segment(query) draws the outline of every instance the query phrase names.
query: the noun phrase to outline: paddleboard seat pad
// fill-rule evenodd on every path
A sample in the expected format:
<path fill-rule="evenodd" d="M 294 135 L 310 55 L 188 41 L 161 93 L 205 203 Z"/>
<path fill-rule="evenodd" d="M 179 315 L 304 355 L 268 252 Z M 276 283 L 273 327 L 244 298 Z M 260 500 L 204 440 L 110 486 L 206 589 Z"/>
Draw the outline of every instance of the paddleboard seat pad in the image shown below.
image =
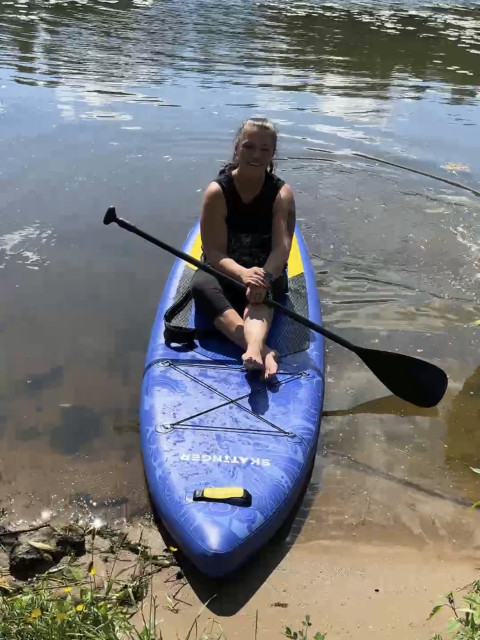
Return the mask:
<path fill-rule="evenodd" d="M 183 553 L 203 572 L 212 576 L 226 575 L 242 564 L 268 541 L 287 517 L 304 486 L 314 460 L 318 439 L 324 391 L 324 345 L 322 337 L 284 315 L 276 313 L 268 338 L 268 344 L 280 353 L 277 382 L 267 385 L 257 373 L 246 372 L 242 365 L 240 349 L 214 330 L 191 301 L 175 319 L 177 325 L 208 330 L 191 345 L 166 345 L 164 339 L 164 315 L 166 310 L 189 289 L 195 268 L 177 258 L 161 297 L 149 344 L 142 387 L 140 414 L 141 444 L 146 476 L 153 505 L 167 530 Z M 321 314 L 314 274 L 302 235 L 297 226 L 288 265 L 288 291 L 281 303 L 321 325 Z M 199 260 L 201 253 L 200 232 L 198 222 L 187 237 L 183 250 Z"/>

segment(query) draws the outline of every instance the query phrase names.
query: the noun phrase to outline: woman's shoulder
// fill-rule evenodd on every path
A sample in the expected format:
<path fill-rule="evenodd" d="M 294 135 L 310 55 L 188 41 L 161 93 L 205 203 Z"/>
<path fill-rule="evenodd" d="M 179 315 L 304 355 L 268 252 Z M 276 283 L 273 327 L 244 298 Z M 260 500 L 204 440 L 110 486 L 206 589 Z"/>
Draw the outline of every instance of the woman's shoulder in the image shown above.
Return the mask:
<path fill-rule="evenodd" d="M 292 200 L 294 199 L 294 195 L 293 190 L 289 184 L 283 181 L 281 181 L 279 185 L 278 191 L 277 194 L 277 200 Z"/>
<path fill-rule="evenodd" d="M 212 180 L 207 186 L 205 190 L 205 194 L 204 195 L 205 199 L 212 199 L 214 200 L 218 198 L 223 195 L 223 190 L 221 184 L 216 180 Z"/>
<path fill-rule="evenodd" d="M 208 184 L 204 194 L 202 211 L 204 215 L 215 213 L 221 214 L 222 216 L 226 215 L 226 201 L 222 187 L 215 181 L 213 181 Z"/>
<path fill-rule="evenodd" d="M 232 174 L 232 169 L 231 165 L 226 165 L 220 169 L 218 174 L 213 182 L 217 183 L 219 185 L 224 188 L 229 186 L 229 185 L 233 179 Z"/>

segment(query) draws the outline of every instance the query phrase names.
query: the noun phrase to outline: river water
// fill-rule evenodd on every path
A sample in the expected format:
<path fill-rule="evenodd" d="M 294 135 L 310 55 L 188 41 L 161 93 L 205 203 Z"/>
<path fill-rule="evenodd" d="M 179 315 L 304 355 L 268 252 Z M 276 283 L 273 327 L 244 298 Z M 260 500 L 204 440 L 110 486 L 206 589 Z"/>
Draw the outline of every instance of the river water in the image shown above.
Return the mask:
<path fill-rule="evenodd" d="M 480 498 L 479 478 L 468 467 L 480 465 L 480 236 L 480 153 L 480 10 L 475 2 L 334 2 L 179 0 L 30 1 L 0 2 L 0 444 L 0 505 L 21 519 L 85 509 L 99 517 L 118 519 L 148 512 L 139 447 L 137 414 L 143 361 L 156 306 L 172 262 L 169 256 L 126 233 L 101 225 L 108 204 L 142 228 L 179 247 L 198 215 L 204 188 L 231 153 L 234 130 L 249 115 L 267 115 L 280 131 L 277 171 L 294 188 L 299 218 L 314 264 L 326 325 L 358 344 L 418 355 L 445 367 L 451 381 L 446 397 L 436 409 L 419 410 L 393 397 L 350 352 L 328 344 L 326 401 L 322 440 L 312 482 L 293 532 L 307 541 L 351 531 L 344 522 L 371 523 L 369 536 L 415 542 L 451 537 L 455 516 L 441 505 Z M 434 491 L 448 499 L 435 501 L 435 526 L 428 534 L 424 520 L 432 518 L 432 507 L 421 502 Z"/>

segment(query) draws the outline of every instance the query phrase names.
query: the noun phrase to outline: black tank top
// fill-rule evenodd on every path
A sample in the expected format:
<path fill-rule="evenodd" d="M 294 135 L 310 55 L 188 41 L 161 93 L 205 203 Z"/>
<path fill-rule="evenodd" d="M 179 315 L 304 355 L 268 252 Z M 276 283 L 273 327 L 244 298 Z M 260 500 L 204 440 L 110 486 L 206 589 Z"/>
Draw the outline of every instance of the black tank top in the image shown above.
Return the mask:
<path fill-rule="evenodd" d="M 231 171 L 227 169 L 221 170 L 215 181 L 220 185 L 225 198 L 227 210 L 226 222 L 227 228 L 227 255 L 244 267 L 249 268 L 264 265 L 271 251 L 272 239 L 273 204 L 280 190 L 285 183 L 274 174 L 266 172 L 263 187 L 256 197 L 249 203 L 243 202 L 236 188 Z"/>

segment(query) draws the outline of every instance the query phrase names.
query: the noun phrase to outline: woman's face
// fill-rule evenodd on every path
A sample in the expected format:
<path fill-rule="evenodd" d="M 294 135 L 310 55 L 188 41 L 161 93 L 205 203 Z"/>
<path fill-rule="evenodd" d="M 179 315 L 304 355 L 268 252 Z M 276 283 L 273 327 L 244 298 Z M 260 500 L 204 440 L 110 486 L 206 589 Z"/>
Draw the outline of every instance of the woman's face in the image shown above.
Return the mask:
<path fill-rule="evenodd" d="M 271 132 L 260 129 L 252 128 L 246 128 L 243 132 L 242 137 L 236 148 L 236 158 L 240 168 L 244 171 L 249 171 L 249 173 L 262 173 L 267 170 L 274 156 L 275 150 L 275 140 L 274 136 Z"/>

